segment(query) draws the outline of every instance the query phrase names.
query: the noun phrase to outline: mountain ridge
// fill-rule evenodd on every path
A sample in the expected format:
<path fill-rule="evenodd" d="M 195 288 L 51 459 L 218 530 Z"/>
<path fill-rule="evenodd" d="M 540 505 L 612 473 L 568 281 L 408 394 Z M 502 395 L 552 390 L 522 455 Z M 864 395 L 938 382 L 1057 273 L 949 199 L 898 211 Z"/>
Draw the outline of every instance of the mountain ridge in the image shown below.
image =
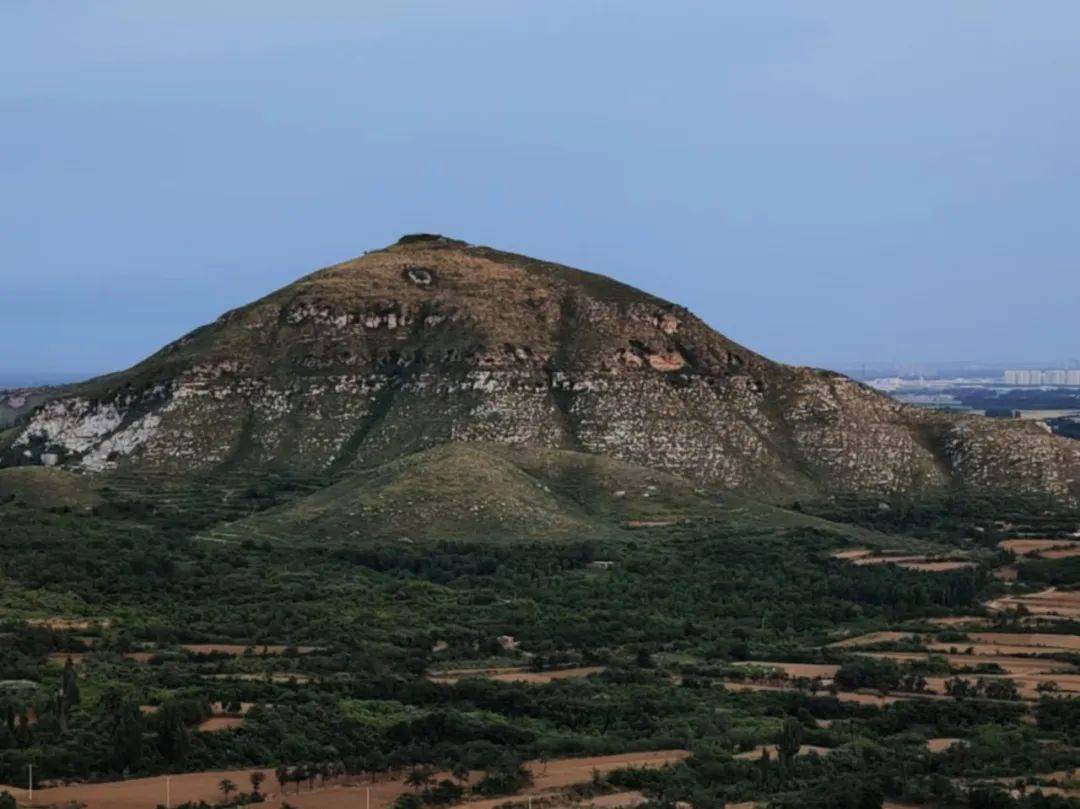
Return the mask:
<path fill-rule="evenodd" d="M 474 442 L 543 447 L 607 456 L 673 474 L 718 491 L 745 491 L 775 502 L 847 491 L 868 497 L 994 490 L 1075 503 L 1080 449 L 1031 426 L 916 410 L 834 372 L 778 364 L 723 336 L 684 308 L 601 275 L 433 235 L 419 235 L 310 274 L 179 338 L 131 369 L 86 382 L 42 405 L 0 441 L 1 463 L 56 463 L 90 471 L 145 467 L 199 474 L 221 468 L 336 470 L 372 467 L 443 443 Z"/>

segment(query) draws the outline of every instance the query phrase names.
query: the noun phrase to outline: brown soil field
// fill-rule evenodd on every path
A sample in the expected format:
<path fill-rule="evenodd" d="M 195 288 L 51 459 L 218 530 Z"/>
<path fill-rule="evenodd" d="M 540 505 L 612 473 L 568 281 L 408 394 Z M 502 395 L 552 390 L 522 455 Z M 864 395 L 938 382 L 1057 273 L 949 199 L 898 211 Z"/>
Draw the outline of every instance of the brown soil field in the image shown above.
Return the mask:
<path fill-rule="evenodd" d="M 629 809 L 640 806 L 646 802 L 645 796 L 639 792 L 623 792 L 600 796 L 585 800 L 577 800 L 567 797 L 556 798 L 554 803 L 544 805 L 552 809 L 587 809 L 591 807 L 610 809 Z M 528 795 L 519 798 L 505 797 L 472 801 L 452 805 L 452 809 L 491 809 L 511 803 L 512 806 L 519 801 L 526 801 L 520 805 L 527 807 Z M 551 800 L 550 796 L 546 794 L 532 796 Z"/>
<path fill-rule="evenodd" d="M 491 678 L 505 682 L 547 683 L 555 680 L 584 678 L 604 671 L 606 667 L 595 666 L 537 672 L 525 671 L 502 673 Z"/>
<path fill-rule="evenodd" d="M 1043 559 L 1055 560 L 1060 559 L 1071 558 L 1076 556 L 1080 556 L 1080 546 L 1074 546 L 1067 548 L 1053 549 L 1041 552 L 1040 555 Z"/>
<path fill-rule="evenodd" d="M 1041 553 L 1053 549 L 1075 549 L 1080 553 L 1080 543 L 1073 542 L 1068 540 L 1044 539 L 1011 539 L 1000 542 L 998 546 L 1019 556 L 1024 556 L 1036 553 Z"/>
<path fill-rule="evenodd" d="M 86 809 L 149 809 L 165 801 L 166 782 L 164 776 L 94 784 L 84 784 L 35 790 L 33 807 L 44 807 L 74 802 L 85 804 Z M 267 809 L 279 809 L 284 799 L 300 809 L 354 809 L 365 805 L 366 792 L 370 789 L 372 809 L 386 809 L 406 789 L 402 779 L 350 786 L 336 784 L 310 792 L 294 792 L 292 786 L 286 796 L 281 796 L 272 770 L 262 770 L 265 776 L 264 791 L 269 800 L 259 805 Z M 627 767 L 657 767 L 675 763 L 689 757 L 689 752 L 678 750 L 663 750 L 609 756 L 551 761 L 546 766 L 535 762 L 529 765 L 535 774 L 534 792 L 556 789 L 590 781 L 594 770 L 604 773 Z M 243 788 L 249 785 L 249 774 L 256 770 L 234 770 L 177 775 L 170 777 L 172 805 L 203 800 L 214 804 L 219 798 L 218 783 L 227 778 Z M 21 803 L 27 799 L 25 789 L 0 785 L 0 790 L 7 790 Z"/>
<path fill-rule="evenodd" d="M 245 721 L 243 717 L 218 716 L 214 716 L 198 725 L 197 730 L 203 732 L 214 732 L 232 729 L 242 726 Z"/>
<path fill-rule="evenodd" d="M 87 809 L 147 809 L 165 803 L 166 785 L 164 776 L 94 784 L 83 784 L 35 790 L 33 807 L 43 807 L 73 803 L 84 803 Z M 228 778 L 238 785 L 249 786 L 249 773 L 255 770 L 235 770 L 171 776 L 171 796 L 173 805 L 202 800 L 214 803 L 220 796 L 217 787 L 221 780 Z M 21 805 L 27 800 L 26 790 L 5 786 L 0 788 L 9 791 Z M 275 784 L 273 771 L 265 770 L 267 791 Z M 261 806 L 276 806 L 280 804 L 270 803 Z"/>
<path fill-rule="evenodd" d="M 946 654 L 941 656 L 955 669 L 974 667 L 986 663 L 993 663 L 1009 674 L 1026 675 L 1059 672 L 1072 672 L 1075 668 L 1066 662 L 1036 658 L 1001 656 L 990 657 L 962 654 Z M 861 654 L 883 659 L 891 659 L 899 662 L 928 659 L 929 655 L 925 653 L 887 652 L 866 652 Z"/>
<path fill-rule="evenodd" d="M 773 669 L 786 672 L 791 677 L 801 677 L 830 679 L 834 677 L 839 666 L 828 664 L 810 664 L 764 661 L 747 661 L 736 664 L 743 667 Z"/>
<path fill-rule="evenodd" d="M 1018 567 L 1011 565 L 1001 567 L 997 568 L 993 571 L 993 576 L 999 580 L 1004 581 L 1017 581 L 1019 574 Z"/>
<path fill-rule="evenodd" d="M 925 644 L 928 649 L 937 652 L 944 652 L 967 653 L 970 649 L 972 654 L 992 660 L 997 656 L 1032 655 L 1043 654 L 1060 653 L 1068 650 L 1059 649 L 1041 648 L 1021 645 L 1011 646 L 981 643 L 970 641 L 959 641 L 957 642 L 932 642 Z"/>
<path fill-rule="evenodd" d="M 1080 651 L 1080 636 L 1064 634 L 1042 633 L 1010 633 L 988 632 L 968 633 L 971 638 L 981 643 L 1017 646 L 1028 646 L 1053 651 Z"/>
<path fill-rule="evenodd" d="M 668 527 L 678 525 L 680 521 L 677 517 L 670 519 L 640 520 L 633 520 L 625 521 L 620 525 L 624 528 L 631 529 L 662 527 Z"/>
<path fill-rule="evenodd" d="M 752 750 L 737 754 L 734 758 L 745 760 L 756 760 L 760 758 L 763 752 L 767 752 L 771 758 L 775 760 L 779 758 L 779 749 L 777 745 L 760 745 Z M 806 745 L 802 745 L 797 755 L 802 756 L 814 753 L 822 756 L 831 754 L 832 750 L 828 748 Z"/>
<path fill-rule="evenodd" d="M 594 770 L 604 773 L 618 769 L 631 767 L 642 768 L 653 768 L 677 763 L 688 758 L 690 753 L 683 750 L 662 750 L 597 757 L 565 759 L 549 762 L 547 766 L 534 762 L 529 765 L 534 775 L 534 789 L 541 790 L 561 788 L 590 781 Z"/>
<path fill-rule="evenodd" d="M 55 617 L 35 618 L 26 619 L 26 623 L 33 626 L 44 626 L 56 631 L 85 631 L 99 626 L 106 627 L 112 625 L 109 620 L 98 621 L 90 619 Z"/>
<path fill-rule="evenodd" d="M 976 566 L 975 562 L 967 561 L 922 561 L 918 562 L 911 562 L 899 563 L 899 566 L 906 569 L 927 572 L 945 572 L 968 568 L 972 568 Z"/>
<path fill-rule="evenodd" d="M 206 655 L 211 654 L 223 654 L 235 656 L 243 656 L 250 651 L 252 656 L 271 655 L 283 655 L 288 647 L 284 645 L 251 645 L 229 644 L 185 644 L 180 647 L 194 654 Z M 299 654 L 309 654 L 315 651 L 317 647 L 307 646 L 297 646 L 296 649 Z"/>
<path fill-rule="evenodd" d="M 864 557 L 869 556 L 874 552 L 870 549 L 862 548 L 854 548 L 845 550 L 835 551 L 829 555 L 833 558 L 844 560 L 852 560 Z"/>
<path fill-rule="evenodd" d="M 948 616 L 943 617 L 927 619 L 927 623 L 938 626 L 947 627 L 952 627 L 986 623 L 987 619 L 979 616 Z"/>
<path fill-rule="evenodd" d="M 520 667 L 487 669 L 465 669 L 434 673 L 427 677 L 433 682 L 451 684 L 470 677 L 489 679 L 503 682 L 546 683 L 556 680 L 582 678 L 603 672 L 606 667 L 594 666 L 535 672 Z"/>
<path fill-rule="evenodd" d="M 986 606 L 993 610 L 1002 611 L 1016 608 L 1022 605 L 1032 613 L 1044 616 L 1060 616 L 1066 618 L 1080 618 L 1080 591 L 1063 591 L 1053 587 L 1036 593 L 1019 596 L 1008 596 L 989 602 Z"/>
<path fill-rule="evenodd" d="M 431 681 L 438 682 L 454 683 L 462 679 L 473 678 L 487 678 L 523 672 L 527 670 L 521 667 L 494 667 L 492 668 L 470 668 L 432 672 L 426 677 Z"/>
<path fill-rule="evenodd" d="M 594 770 L 603 774 L 618 769 L 630 767 L 643 768 L 654 768 L 676 763 L 689 757 L 689 752 L 678 750 L 666 750 L 608 756 L 552 761 L 545 766 L 536 762 L 528 764 L 534 778 L 533 788 L 519 795 L 523 797 L 530 795 L 539 797 L 541 793 L 591 781 Z M 505 803 L 512 798 L 505 797 L 481 800 L 454 805 L 460 809 L 492 809 Z M 623 803 L 601 804 L 593 800 L 592 804 L 600 806 L 615 806 L 636 805 Z M 589 806 L 590 802 L 567 805 Z"/>
<path fill-rule="evenodd" d="M 893 564 L 923 562 L 927 561 L 926 555 L 897 555 L 895 556 L 862 556 L 855 559 L 853 563 L 858 566 L 885 564 Z"/>
<path fill-rule="evenodd" d="M 298 684 L 305 684 L 311 682 L 312 678 L 310 675 L 286 672 L 274 672 L 271 676 L 271 682 L 279 684 L 285 684 L 294 680 Z M 228 680 L 259 681 L 266 679 L 266 674 L 246 673 L 225 673 L 221 674 L 206 675 L 209 679 Z"/>
<path fill-rule="evenodd" d="M 1080 798 L 1080 790 L 1065 784 L 1074 784 L 1080 780 L 1080 770 L 1072 770 L 1038 774 L 1034 776 L 1035 785 L 1029 785 L 1029 791 L 1033 791 L 1037 788 L 1041 790 L 1044 795 L 1051 795 L 1065 797 Z M 1008 787 L 1020 779 L 1032 777 L 1028 775 L 1018 775 L 992 779 L 998 783 Z"/>
<path fill-rule="evenodd" d="M 608 808 L 615 809 L 630 809 L 641 805 L 646 802 L 645 796 L 639 792 L 623 792 L 594 798 L 582 805 Z"/>
<path fill-rule="evenodd" d="M 974 562 L 967 559 L 954 557 L 950 558 L 941 558 L 925 555 L 896 555 L 892 556 L 884 555 L 879 556 L 862 554 L 854 557 L 847 557 L 852 563 L 858 566 L 889 564 L 893 564 L 906 569 L 924 572 L 947 572 L 976 566 Z"/>
<path fill-rule="evenodd" d="M 849 638 L 826 644 L 830 647 L 837 648 L 854 648 L 888 642 L 893 642 L 916 636 L 916 633 L 899 631 L 882 631 Z"/>
<path fill-rule="evenodd" d="M 73 664 L 77 666 L 82 664 L 86 655 L 83 653 L 56 653 L 48 655 L 48 661 L 52 664 L 62 667 L 66 666 L 66 662 L 70 658 Z"/>
<path fill-rule="evenodd" d="M 1028 700 L 1037 700 L 1040 696 L 1037 686 L 1042 683 L 1053 682 L 1057 683 L 1062 692 L 1062 696 L 1066 696 L 1080 693 L 1080 675 L 1068 674 L 1014 675 L 1001 676 L 997 675 L 961 675 L 956 676 L 973 683 L 978 679 L 992 680 L 999 679 L 1008 679 L 1013 681 L 1021 697 Z M 936 694 L 945 694 L 945 680 L 953 678 L 939 677 L 927 677 L 927 685 Z"/>
<path fill-rule="evenodd" d="M 955 745 L 964 745 L 968 743 L 963 739 L 954 738 L 932 738 L 927 740 L 926 746 L 930 753 L 938 753 L 946 751 Z"/>
<path fill-rule="evenodd" d="M 876 694 L 846 691 L 838 691 L 836 697 L 839 701 L 865 705 L 884 706 L 907 699 L 932 698 L 932 695 L 920 696 L 913 695 L 897 696 L 891 695 L 883 696 Z M 760 691 L 789 692 L 795 690 L 791 687 L 771 684 L 722 681 L 723 685 L 730 691 Z M 820 692 L 824 694 L 828 692 Z"/>

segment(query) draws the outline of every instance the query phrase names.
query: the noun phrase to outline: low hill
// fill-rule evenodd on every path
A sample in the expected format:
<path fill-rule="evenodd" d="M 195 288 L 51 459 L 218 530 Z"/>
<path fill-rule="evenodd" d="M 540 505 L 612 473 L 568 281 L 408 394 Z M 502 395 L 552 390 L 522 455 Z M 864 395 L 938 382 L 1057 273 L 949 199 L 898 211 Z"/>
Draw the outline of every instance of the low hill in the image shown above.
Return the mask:
<path fill-rule="evenodd" d="M 224 529 L 225 537 L 402 538 L 585 538 L 623 529 L 719 515 L 719 506 L 680 478 L 631 464 L 570 451 L 506 447 L 478 444 L 448 444 L 399 459 L 370 470 L 357 472 L 328 487 L 275 510 L 233 524 Z"/>

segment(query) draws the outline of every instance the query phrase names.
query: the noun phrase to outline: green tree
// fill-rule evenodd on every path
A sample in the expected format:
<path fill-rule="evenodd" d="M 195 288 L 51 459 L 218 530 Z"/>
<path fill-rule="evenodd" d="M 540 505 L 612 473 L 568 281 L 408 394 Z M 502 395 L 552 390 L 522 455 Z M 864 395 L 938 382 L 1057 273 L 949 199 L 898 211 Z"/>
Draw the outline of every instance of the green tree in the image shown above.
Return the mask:
<path fill-rule="evenodd" d="M 265 774 L 261 771 L 255 771 L 249 774 L 249 778 L 252 788 L 254 794 L 259 795 L 261 790 L 261 786 L 265 779 Z"/>
<path fill-rule="evenodd" d="M 109 741 L 111 752 L 111 764 L 117 771 L 136 770 L 142 765 L 144 719 L 138 704 L 118 688 L 111 688 L 105 692 L 100 703 L 99 725 Z"/>
<path fill-rule="evenodd" d="M 163 758 L 170 764 L 180 764 L 186 759 L 190 751 L 190 733 L 188 729 L 182 707 L 173 700 L 162 705 L 155 718 L 155 722 L 158 733 L 158 748 Z"/>
<path fill-rule="evenodd" d="M 803 729 L 801 723 L 793 717 L 786 717 L 782 725 L 778 745 L 778 752 L 781 763 L 784 767 L 789 766 L 791 762 L 798 754 L 801 748 Z"/>
<path fill-rule="evenodd" d="M 225 802 L 228 803 L 231 794 L 237 790 L 236 784 L 230 779 L 227 778 L 220 781 L 218 787 L 222 794 Z"/>
<path fill-rule="evenodd" d="M 405 784 L 418 791 L 424 788 L 431 783 L 434 777 L 434 772 L 429 766 L 413 768 L 405 779 Z"/>

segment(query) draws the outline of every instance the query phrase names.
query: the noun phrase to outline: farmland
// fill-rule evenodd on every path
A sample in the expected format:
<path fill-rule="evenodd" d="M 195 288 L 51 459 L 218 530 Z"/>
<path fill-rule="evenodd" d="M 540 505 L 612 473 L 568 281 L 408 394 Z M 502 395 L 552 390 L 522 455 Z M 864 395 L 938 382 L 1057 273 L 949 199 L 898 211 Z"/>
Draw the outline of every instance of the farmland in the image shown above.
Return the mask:
<path fill-rule="evenodd" d="M 31 762 L 37 782 L 34 805 L 80 800 L 90 808 L 154 809 L 168 776 L 172 803 L 223 805 L 251 798 L 250 772 L 264 772 L 260 795 L 267 806 L 352 807 L 371 788 L 372 806 L 493 806 L 533 796 L 554 806 L 691 805 L 803 806 L 964 805 L 972 789 L 995 790 L 1021 772 L 1071 772 L 1080 757 L 1080 631 L 1068 558 L 1042 558 L 1066 539 L 1035 547 L 946 522 L 920 537 L 739 503 L 718 517 L 560 541 L 506 538 L 497 541 L 304 538 L 261 521 L 262 537 L 207 527 L 235 517 L 245 488 L 233 480 L 226 504 L 212 499 L 212 486 L 182 489 L 154 480 L 163 504 L 151 509 L 131 478 L 121 479 L 96 512 L 0 503 L 5 652 L 0 679 L 10 721 L 0 721 L 0 780 L 19 802 Z M 272 487 L 250 491 L 254 509 L 291 496 Z M 1014 580 L 994 576 L 1004 565 L 1017 568 Z"/>

